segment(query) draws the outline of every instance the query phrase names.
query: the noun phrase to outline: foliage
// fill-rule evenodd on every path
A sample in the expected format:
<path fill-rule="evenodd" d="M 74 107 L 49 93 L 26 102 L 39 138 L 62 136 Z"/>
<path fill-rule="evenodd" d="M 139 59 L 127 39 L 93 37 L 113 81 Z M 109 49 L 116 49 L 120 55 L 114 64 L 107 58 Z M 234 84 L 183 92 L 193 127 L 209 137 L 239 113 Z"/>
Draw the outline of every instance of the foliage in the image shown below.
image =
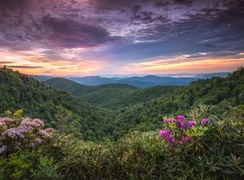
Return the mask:
<path fill-rule="evenodd" d="M 49 148 L 50 149 L 53 136 L 53 129 L 49 128 L 45 129 L 42 129 L 44 125 L 43 121 L 38 119 L 23 118 L 21 115 L 23 110 L 21 109 L 12 114 L 10 111 L 6 111 L 6 113 L 9 117 L 0 118 L 0 165 L 1 169 L 0 174 L 0 179 L 28 179 L 32 178 L 41 179 L 55 179 L 58 177 L 57 170 L 57 165 L 50 154 L 47 154 Z"/>
<path fill-rule="evenodd" d="M 23 115 L 32 118 L 38 117 L 45 120 L 45 127 L 51 127 L 57 129 L 62 133 L 69 134 L 87 141 L 100 142 L 106 139 L 117 140 L 124 136 L 129 132 L 135 130 L 145 132 L 159 128 L 163 122 L 163 117 L 166 116 L 170 117 L 175 114 L 186 114 L 195 108 L 200 103 L 211 105 L 210 114 L 216 113 L 220 114 L 231 111 L 238 117 L 241 112 L 240 108 L 233 110 L 244 105 L 243 98 L 244 68 L 240 67 L 234 72 L 226 77 L 217 77 L 193 82 L 188 86 L 182 87 L 158 86 L 142 89 L 136 89 L 128 85 L 114 84 L 86 88 L 82 86 L 81 88 L 72 85 L 68 85 L 70 82 L 65 83 L 65 87 L 76 91 L 77 95 L 82 95 L 95 104 L 109 109 L 102 109 L 92 105 L 79 98 L 72 96 L 65 92 L 53 88 L 23 74 L 7 69 L 0 69 L 0 115 L 3 116 L 3 112 L 7 110 L 15 111 L 23 107 Z"/>
<path fill-rule="evenodd" d="M 231 114 L 215 115 L 209 113 L 209 106 L 201 105 L 190 113 L 186 119 L 183 115 L 178 115 L 171 118 L 164 118 L 163 130 L 168 129 L 174 140 L 165 136 L 170 134 L 159 131 L 140 132 L 136 131 L 132 132 L 120 139 L 116 142 L 106 141 L 100 144 L 91 143 L 82 141 L 71 136 L 57 134 L 53 134 L 52 138 L 48 141 L 42 141 L 43 144 L 37 148 L 18 148 L 14 152 L 9 150 L 5 151 L 0 156 L 0 179 L 105 179 L 243 179 L 244 175 L 244 119 Z M 21 112 L 13 113 L 19 117 L 10 117 L 16 122 L 24 120 L 19 116 Z M 182 140 L 187 134 L 190 139 Z M 28 136 L 32 136 L 35 132 L 31 132 Z M 31 141 L 24 141 L 26 145 Z M 201 127 L 205 128 L 203 133 Z M 38 130 L 42 127 L 38 125 Z M 180 123 L 184 122 L 185 126 Z M 27 136 L 23 137 L 28 140 Z"/>
<path fill-rule="evenodd" d="M 131 130 L 145 131 L 152 130 L 158 128 L 162 122 L 162 117 L 167 116 L 171 116 L 175 114 L 186 114 L 193 110 L 200 104 L 211 105 L 210 114 L 222 114 L 229 111 L 234 107 L 240 106 L 244 104 L 244 67 L 240 67 L 234 72 L 226 77 L 214 77 L 210 79 L 205 79 L 196 81 L 187 86 L 181 87 L 160 96 L 156 99 L 152 99 L 148 101 L 121 109 L 120 113 L 116 117 L 114 121 L 116 127 L 119 131 L 115 130 L 113 135 L 115 139 L 119 138 L 127 133 Z"/>
<path fill-rule="evenodd" d="M 104 139 L 103 137 L 111 138 L 110 130 L 113 126 L 110 122 L 111 117 L 113 114 L 103 109 L 98 108 L 91 105 L 79 98 L 74 97 L 65 92 L 55 89 L 50 86 L 40 82 L 16 71 L 8 69 L 0 68 L 0 116 L 4 116 L 4 111 L 9 110 L 13 112 L 23 108 L 23 115 L 32 118 L 38 117 L 45 120 L 45 127 L 51 127 L 62 131 L 60 132 L 72 134 L 75 136 L 81 137 L 86 140 L 96 141 Z M 65 120 L 60 117 L 68 116 Z"/>
<path fill-rule="evenodd" d="M 133 105 L 151 100 L 163 95 L 174 90 L 179 87 L 173 86 L 157 86 L 141 89 L 136 88 L 132 86 L 125 84 L 108 84 L 96 86 L 87 86 L 62 78 L 54 78 L 44 82 L 54 87 L 67 92 L 72 95 L 80 97 L 85 100 L 94 105 L 113 110 L 117 110 Z"/>
<path fill-rule="evenodd" d="M 0 154 L 6 155 L 7 156 L 12 153 L 13 153 L 19 150 L 17 149 L 38 148 L 36 147 L 41 148 L 40 147 L 43 143 L 47 143 L 52 137 L 52 135 L 53 129 L 49 128 L 45 129 L 42 129 L 44 125 L 43 121 L 39 119 L 33 119 L 20 117 L 23 110 L 18 110 L 20 111 L 16 111 L 12 116 L 12 113 L 8 111 L 6 113 L 11 116 L 10 117 L 0 118 Z"/>

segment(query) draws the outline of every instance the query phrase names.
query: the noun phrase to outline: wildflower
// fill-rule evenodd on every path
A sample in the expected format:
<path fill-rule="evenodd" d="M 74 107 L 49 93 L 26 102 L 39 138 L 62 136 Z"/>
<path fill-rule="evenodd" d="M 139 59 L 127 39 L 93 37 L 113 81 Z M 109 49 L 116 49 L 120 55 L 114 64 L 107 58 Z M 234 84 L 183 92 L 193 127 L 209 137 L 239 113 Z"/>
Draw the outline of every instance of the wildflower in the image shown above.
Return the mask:
<path fill-rule="evenodd" d="M 165 140 L 169 142 L 173 142 L 174 140 L 173 136 L 169 135 L 168 134 L 165 138 Z"/>
<path fill-rule="evenodd" d="M 202 125 L 206 125 L 208 123 L 209 119 L 210 118 L 204 118 L 201 122 Z"/>
<path fill-rule="evenodd" d="M 182 129 L 185 129 L 186 128 L 186 124 L 183 122 L 181 122 L 179 123 Z"/>
<path fill-rule="evenodd" d="M 189 127 L 194 126 L 196 125 L 194 121 L 188 121 L 188 126 L 191 126 Z"/>
<path fill-rule="evenodd" d="M 35 141 L 36 142 L 39 144 L 43 141 L 39 138 L 36 138 Z"/>
<path fill-rule="evenodd" d="M 178 115 L 174 117 L 176 118 L 175 119 L 179 121 L 184 121 L 185 117 L 182 115 Z"/>
<path fill-rule="evenodd" d="M 162 137 L 166 135 L 171 133 L 172 132 L 168 129 L 166 130 L 162 130 L 159 132 L 159 136 Z"/>
<path fill-rule="evenodd" d="M 3 145 L 0 149 L 0 154 L 4 152 L 6 150 L 7 146 L 5 145 Z"/>
<path fill-rule="evenodd" d="M 173 121 L 169 118 L 167 118 L 163 121 L 166 123 L 169 123 Z"/>
<path fill-rule="evenodd" d="M 34 143 L 30 143 L 29 146 L 30 147 L 34 147 L 36 145 Z"/>
<path fill-rule="evenodd" d="M 186 142 L 189 141 L 190 138 L 186 136 L 182 136 L 181 139 L 182 142 Z"/>
<path fill-rule="evenodd" d="M 47 133 L 45 130 L 41 130 L 40 129 L 39 134 L 44 135 L 48 134 Z"/>
<path fill-rule="evenodd" d="M 46 132 L 53 132 L 54 131 L 53 128 L 48 128 L 44 129 Z"/>

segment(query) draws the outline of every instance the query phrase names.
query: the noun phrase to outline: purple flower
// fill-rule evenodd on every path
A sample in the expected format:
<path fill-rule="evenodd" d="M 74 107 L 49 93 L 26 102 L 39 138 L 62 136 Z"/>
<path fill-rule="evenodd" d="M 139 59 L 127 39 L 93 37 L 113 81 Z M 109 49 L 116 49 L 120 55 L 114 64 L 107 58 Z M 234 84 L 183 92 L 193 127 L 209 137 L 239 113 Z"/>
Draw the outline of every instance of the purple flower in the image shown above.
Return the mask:
<path fill-rule="evenodd" d="M 47 133 L 45 130 L 41 130 L 40 129 L 39 134 L 44 135 L 48 134 Z"/>
<path fill-rule="evenodd" d="M 186 136 L 182 136 L 181 138 L 182 142 L 186 142 L 189 141 L 190 138 Z"/>
<path fill-rule="evenodd" d="M 178 115 L 174 117 L 176 118 L 175 119 L 178 121 L 184 121 L 185 117 L 182 115 Z"/>
<path fill-rule="evenodd" d="M 168 118 L 164 120 L 165 123 L 169 123 L 173 121 L 169 118 Z"/>
<path fill-rule="evenodd" d="M 30 147 L 34 147 L 36 145 L 34 143 L 30 143 L 29 146 Z"/>
<path fill-rule="evenodd" d="M 169 135 L 166 135 L 165 140 L 169 142 L 173 142 L 174 140 L 173 136 Z"/>
<path fill-rule="evenodd" d="M 4 152 L 6 150 L 7 146 L 5 145 L 3 145 L 0 149 L 0 154 Z"/>
<path fill-rule="evenodd" d="M 36 138 L 35 141 L 35 142 L 39 144 L 43 141 L 39 138 Z"/>
<path fill-rule="evenodd" d="M 159 136 L 162 137 L 166 135 L 171 133 L 172 132 L 168 129 L 164 130 L 162 130 L 159 132 Z"/>
<path fill-rule="evenodd" d="M 206 125 L 209 121 L 209 118 L 204 118 L 201 122 L 202 125 Z"/>
<path fill-rule="evenodd" d="M 182 129 L 185 129 L 186 128 L 186 124 L 184 122 L 180 122 L 180 125 Z"/>
<path fill-rule="evenodd" d="M 196 125 L 194 121 L 188 121 L 188 126 L 191 126 L 189 127 L 194 126 Z"/>

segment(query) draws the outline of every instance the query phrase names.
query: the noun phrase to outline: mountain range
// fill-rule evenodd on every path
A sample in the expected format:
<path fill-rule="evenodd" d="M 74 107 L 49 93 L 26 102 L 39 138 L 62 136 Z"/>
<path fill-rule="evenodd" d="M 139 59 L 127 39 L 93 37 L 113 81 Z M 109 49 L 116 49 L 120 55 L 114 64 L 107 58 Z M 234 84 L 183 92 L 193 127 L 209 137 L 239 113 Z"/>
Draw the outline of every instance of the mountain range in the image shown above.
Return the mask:
<path fill-rule="evenodd" d="M 174 74 L 162 76 L 163 75 L 157 75 L 135 76 L 130 76 L 132 77 L 127 76 L 121 77 L 105 77 L 97 76 L 75 77 L 61 77 L 67 79 L 68 79 L 77 83 L 89 86 L 95 86 L 105 84 L 126 84 L 137 87 L 142 88 L 154 86 L 159 85 L 167 85 L 180 86 L 184 86 L 189 84 L 193 81 L 214 77 L 224 77 L 228 75 L 228 72 L 222 72 L 220 73 L 196 74 Z M 46 81 L 55 77 L 50 76 L 40 76 L 34 75 L 36 76 L 31 76 L 33 77 L 40 81 Z"/>
<path fill-rule="evenodd" d="M 41 82 L 24 74 L 5 68 L 0 68 L 0 116 L 4 116 L 4 111 L 9 110 L 13 112 L 19 109 L 24 109 L 23 115 L 33 118 L 40 118 L 44 120 L 47 127 L 52 127 L 63 133 L 79 137 L 87 141 L 101 141 L 105 138 L 113 140 L 118 140 L 132 130 L 145 131 L 160 129 L 165 116 L 173 116 L 179 114 L 186 114 L 197 107 L 200 104 L 211 105 L 211 113 L 216 113 L 221 114 L 236 107 L 244 109 L 244 68 L 240 67 L 235 71 L 225 77 L 215 77 L 193 81 L 189 85 L 181 86 L 171 86 L 161 85 L 144 88 L 140 88 L 125 84 L 113 83 L 94 86 L 83 85 L 64 78 L 54 78 Z M 149 76 L 143 77 L 147 83 L 149 81 L 156 83 L 160 82 L 161 77 Z M 132 77 L 133 81 L 138 78 Z M 236 115 L 242 114 L 237 112 Z"/>

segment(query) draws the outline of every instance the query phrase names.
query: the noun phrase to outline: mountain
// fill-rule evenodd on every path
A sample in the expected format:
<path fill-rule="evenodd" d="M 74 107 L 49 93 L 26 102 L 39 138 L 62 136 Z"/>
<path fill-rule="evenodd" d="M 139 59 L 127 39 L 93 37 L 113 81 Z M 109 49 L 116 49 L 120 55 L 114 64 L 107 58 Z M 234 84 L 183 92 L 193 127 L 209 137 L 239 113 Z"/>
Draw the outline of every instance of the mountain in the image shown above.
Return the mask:
<path fill-rule="evenodd" d="M 44 120 L 47 127 L 52 127 L 59 130 L 63 133 L 70 133 L 81 137 L 85 140 L 90 140 L 94 141 L 102 138 L 111 136 L 111 129 L 113 129 L 111 119 L 112 113 L 100 108 L 93 106 L 80 98 L 69 95 L 67 92 L 61 91 L 54 88 L 26 75 L 10 69 L 0 68 L 0 116 L 4 116 L 4 111 L 9 110 L 13 112 L 19 109 L 24 109 L 23 115 L 34 118 L 39 118 Z"/>
<path fill-rule="evenodd" d="M 171 91 L 164 95 L 160 96 L 156 99 L 152 99 L 149 101 L 145 101 L 142 103 L 127 107 L 122 110 L 120 114 L 117 115 L 114 121 L 116 129 L 114 132 L 113 137 L 120 137 L 124 135 L 128 132 L 132 130 L 146 131 L 156 129 L 161 127 L 163 121 L 162 116 L 171 116 L 179 114 L 187 114 L 191 110 L 192 110 L 200 104 L 212 105 L 211 112 L 221 114 L 225 112 L 230 110 L 231 107 L 239 106 L 244 110 L 244 68 L 240 67 L 234 72 L 226 77 L 213 77 L 210 79 L 202 79 L 191 83 L 187 86 L 177 88 Z"/>
<path fill-rule="evenodd" d="M 41 82 L 47 81 L 49 79 L 54 78 L 52 76 L 48 76 L 36 75 L 29 75 L 29 76 L 34 78 Z"/>
<path fill-rule="evenodd" d="M 108 78 L 97 76 L 79 77 L 81 78 L 75 77 L 69 77 L 68 79 L 81 84 L 90 86 L 94 86 L 98 85 L 105 84 L 119 83 L 126 84 L 137 87 L 142 88 L 154 86 L 159 85 L 176 85 L 178 86 L 187 85 L 191 82 L 200 79 L 198 78 L 189 78 L 167 77 L 163 77 L 157 76 L 149 75 L 144 77 L 140 77 L 134 76 L 135 77 L 116 78 L 117 77 Z"/>
<path fill-rule="evenodd" d="M 96 76 L 76 77 L 61 77 L 59 78 L 64 78 L 78 83 L 81 84 L 89 86 L 95 86 L 105 84 L 126 84 L 140 88 L 150 87 L 152 86 L 161 85 L 165 85 L 182 86 L 190 84 L 193 81 L 195 81 L 199 79 L 204 79 L 214 77 L 224 77 L 228 75 L 228 72 L 222 72 L 218 73 L 196 74 L 171 74 L 163 76 L 161 75 L 148 75 L 141 77 L 137 76 L 127 77 L 109 77 L 111 78 L 105 77 Z M 55 77 L 50 76 L 34 75 L 30 75 L 28 76 L 33 77 L 39 81 L 43 82 L 53 78 Z"/>
<path fill-rule="evenodd" d="M 215 77 L 207 79 L 202 79 L 192 82 L 188 85 L 175 87 L 169 86 L 156 86 L 147 88 L 139 89 L 129 85 L 121 84 L 114 84 L 95 86 L 86 86 L 61 78 L 50 80 L 49 82 L 56 83 L 56 85 L 72 92 L 73 96 L 66 92 L 54 88 L 46 84 L 19 72 L 4 68 L 0 68 L 0 116 L 4 116 L 4 111 L 9 110 L 13 112 L 19 109 L 24 109 L 24 116 L 28 116 L 45 120 L 46 127 L 53 127 L 64 133 L 72 134 L 75 136 L 81 137 L 85 140 L 96 141 L 100 141 L 105 138 L 117 140 L 122 137 L 130 131 L 134 130 L 145 131 L 159 129 L 162 125 L 163 117 L 172 115 L 185 114 L 201 103 L 208 105 L 213 105 L 211 113 L 217 112 L 221 114 L 226 111 L 235 106 L 244 107 L 244 68 L 240 67 L 234 72 L 226 77 Z M 83 98 L 99 106 L 92 105 L 84 100 Z M 153 77 L 150 77 L 156 83 L 158 82 L 157 78 Z M 107 109 L 101 108 L 106 107 Z"/>
<path fill-rule="evenodd" d="M 90 86 L 94 86 L 103 84 L 107 84 L 116 83 L 116 81 L 110 78 L 108 78 L 97 76 L 89 76 L 85 77 L 70 77 L 66 79 L 68 79 L 78 83 Z"/>
<path fill-rule="evenodd" d="M 95 86 L 103 84 L 108 84 L 119 83 L 126 84 L 140 88 L 151 87 L 151 86 L 162 85 L 183 86 L 188 85 L 192 82 L 200 79 L 204 79 L 214 77 L 223 77 L 227 76 L 228 72 L 220 72 L 222 73 L 218 73 L 198 74 L 193 74 L 189 75 L 189 74 L 185 75 L 180 74 L 182 75 L 173 74 L 166 76 L 161 76 L 149 75 L 141 77 L 137 76 L 129 77 L 109 77 L 111 78 L 97 76 L 77 77 L 68 77 L 69 80 L 85 85 L 90 86 Z M 192 76 L 190 77 L 179 77 L 181 76 Z"/>
<path fill-rule="evenodd" d="M 133 85 L 137 87 L 143 88 L 158 85 L 167 85 L 180 86 L 187 85 L 191 82 L 199 79 L 193 78 L 184 78 L 176 77 L 178 78 L 172 77 L 162 77 L 151 75 L 147 75 L 149 76 L 141 77 L 134 77 L 128 78 L 121 80 L 120 80 L 117 82 Z"/>
<path fill-rule="evenodd" d="M 108 84 L 96 86 L 87 86 L 62 78 L 54 78 L 44 82 L 54 87 L 67 92 L 74 96 L 78 96 L 85 100 L 94 105 L 113 110 L 118 110 L 125 107 L 144 102 L 157 98 L 169 92 L 178 87 L 170 86 L 155 86 L 142 89 L 137 88 L 126 84 Z"/>

